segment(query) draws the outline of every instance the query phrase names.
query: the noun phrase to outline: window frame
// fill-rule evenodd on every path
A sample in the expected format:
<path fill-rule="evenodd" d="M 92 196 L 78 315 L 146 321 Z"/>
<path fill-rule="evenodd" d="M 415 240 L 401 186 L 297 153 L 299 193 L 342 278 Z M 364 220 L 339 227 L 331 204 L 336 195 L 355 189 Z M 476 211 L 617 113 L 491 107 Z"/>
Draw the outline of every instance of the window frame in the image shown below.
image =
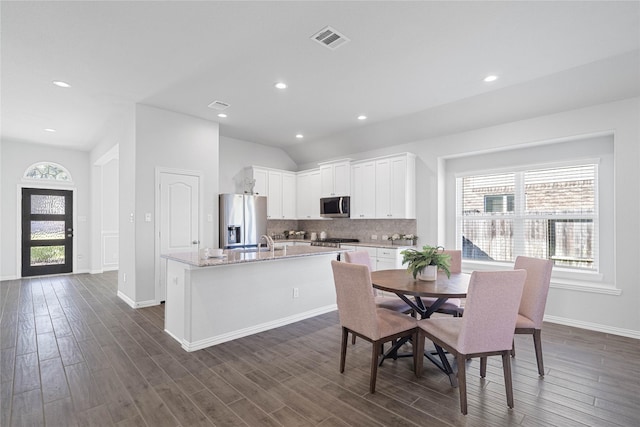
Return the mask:
<path fill-rule="evenodd" d="M 601 266 L 600 236 L 600 170 L 601 158 L 597 157 L 552 162 L 537 162 L 509 167 L 491 168 L 465 171 L 454 174 L 455 188 L 455 241 L 456 249 L 462 249 L 462 231 L 461 222 L 465 219 L 496 219 L 500 218 L 513 219 L 514 223 L 514 229 L 521 230 L 525 221 L 530 219 L 552 219 L 556 220 L 575 219 L 591 219 L 594 224 L 594 242 L 595 252 L 593 269 L 581 269 L 558 265 L 554 265 L 554 278 L 564 278 L 567 283 L 572 286 L 576 284 L 573 279 L 585 278 L 590 281 L 601 281 L 603 277 L 600 270 Z M 525 207 L 524 172 L 533 170 L 561 168 L 594 164 L 596 168 L 594 182 L 594 214 L 553 215 L 551 218 L 547 215 L 529 214 L 524 213 Z M 463 177 L 511 173 L 515 174 L 514 185 L 514 211 L 506 211 L 501 214 L 492 213 L 470 217 L 463 214 L 462 183 Z M 476 259 L 463 258 L 463 264 L 466 270 L 483 270 L 500 269 L 511 267 L 514 261 L 491 261 Z M 523 254 L 523 248 L 518 247 L 518 240 L 514 240 L 514 257 Z M 520 239 L 520 243 L 524 244 L 524 239 Z"/>

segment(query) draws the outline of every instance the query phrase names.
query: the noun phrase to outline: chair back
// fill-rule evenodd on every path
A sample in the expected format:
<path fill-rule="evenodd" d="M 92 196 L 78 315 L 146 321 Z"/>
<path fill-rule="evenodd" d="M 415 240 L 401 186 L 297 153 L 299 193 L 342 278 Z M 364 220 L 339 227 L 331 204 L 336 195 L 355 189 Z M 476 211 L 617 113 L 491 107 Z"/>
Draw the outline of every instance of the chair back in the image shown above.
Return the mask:
<path fill-rule="evenodd" d="M 374 340 L 380 338 L 380 333 L 378 322 L 377 310 L 372 289 L 370 273 L 367 266 L 336 261 L 331 261 L 335 285 L 340 325 Z"/>
<path fill-rule="evenodd" d="M 549 260 L 521 256 L 517 256 L 513 269 L 523 269 L 527 271 L 527 276 L 519 309 L 519 314 L 531 320 L 534 324 L 536 329 L 541 329 L 550 284 L 550 280 L 553 266 L 553 261 Z"/>
<path fill-rule="evenodd" d="M 362 265 L 366 265 L 371 272 L 372 270 L 371 261 L 368 252 L 364 251 L 353 251 L 349 252 L 344 253 L 345 262 L 350 263 Z"/>
<path fill-rule="evenodd" d="M 470 354 L 494 351 L 502 351 L 511 349 L 520 302 L 527 273 L 523 270 L 513 270 L 511 271 L 503 271 L 473 272 L 470 279 L 467 295 L 467 299 L 461 329 L 458 338 L 458 351 L 463 354 Z"/>
<path fill-rule="evenodd" d="M 453 273 L 462 273 L 462 250 L 444 250 L 443 253 L 450 255 L 450 271 L 453 275 Z"/>

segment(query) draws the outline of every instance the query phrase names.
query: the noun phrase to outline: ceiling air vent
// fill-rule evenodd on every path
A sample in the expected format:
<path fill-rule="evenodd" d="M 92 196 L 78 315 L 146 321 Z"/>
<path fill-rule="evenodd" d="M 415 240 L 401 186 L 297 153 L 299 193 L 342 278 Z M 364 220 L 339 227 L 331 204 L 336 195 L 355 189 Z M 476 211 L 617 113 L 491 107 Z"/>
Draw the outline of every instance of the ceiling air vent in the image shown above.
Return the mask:
<path fill-rule="evenodd" d="M 220 111 L 227 109 L 230 105 L 224 102 L 216 100 L 207 106 L 210 108 Z"/>
<path fill-rule="evenodd" d="M 332 50 L 334 50 L 339 47 L 351 40 L 333 28 L 329 26 L 327 26 L 312 36 L 310 38 Z"/>

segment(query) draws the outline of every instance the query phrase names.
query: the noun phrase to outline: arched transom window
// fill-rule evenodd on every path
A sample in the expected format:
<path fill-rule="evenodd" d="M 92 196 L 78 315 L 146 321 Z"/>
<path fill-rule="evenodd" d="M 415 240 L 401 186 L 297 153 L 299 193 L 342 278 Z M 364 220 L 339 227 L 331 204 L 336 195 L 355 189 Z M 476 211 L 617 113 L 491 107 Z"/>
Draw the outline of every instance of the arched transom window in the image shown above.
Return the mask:
<path fill-rule="evenodd" d="M 25 171 L 24 178 L 28 179 L 49 180 L 72 182 L 71 174 L 62 166 L 58 164 L 49 162 L 40 162 L 42 163 L 37 163 L 31 166 Z"/>

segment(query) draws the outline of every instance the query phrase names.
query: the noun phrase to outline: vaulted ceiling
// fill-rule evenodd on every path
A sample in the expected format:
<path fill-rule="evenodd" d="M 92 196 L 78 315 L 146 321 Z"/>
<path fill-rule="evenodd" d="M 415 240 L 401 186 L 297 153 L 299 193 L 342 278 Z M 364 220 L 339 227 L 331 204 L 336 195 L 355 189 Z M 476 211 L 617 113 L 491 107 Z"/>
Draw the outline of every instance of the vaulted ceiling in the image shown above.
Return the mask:
<path fill-rule="evenodd" d="M 47 144 L 89 150 L 139 102 L 221 123 L 221 135 L 283 148 L 298 164 L 340 152 L 353 152 L 640 95 L 640 1 L 499 2 L 438 2 L 434 1 L 238 2 L 211 1 L 115 2 L 5 2 L 0 3 L 2 31 L 1 92 L 2 139 Z M 310 37 L 328 25 L 350 40 L 333 50 Z M 207 106 L 215 100 L 229 104 L 224 118 Z M 54 79 L 70 83 L 70 89 L 53 86 Z M 490 73 L 499 77 L 492 83 L 482 81 Z M 289 86 L 282 91 L 273 85 L 280 80 Z"/>

